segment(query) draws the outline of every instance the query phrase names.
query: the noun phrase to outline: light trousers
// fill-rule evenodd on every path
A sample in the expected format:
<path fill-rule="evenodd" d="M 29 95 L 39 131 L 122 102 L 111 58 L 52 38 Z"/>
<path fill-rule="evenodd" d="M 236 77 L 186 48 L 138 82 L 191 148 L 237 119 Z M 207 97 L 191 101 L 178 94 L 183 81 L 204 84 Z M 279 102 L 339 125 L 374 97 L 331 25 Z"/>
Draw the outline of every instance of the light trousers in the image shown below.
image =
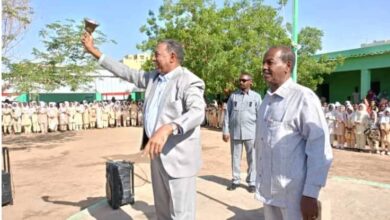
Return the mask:
<path fill-rule="evenodd" d="M 269 205 L 264 204 L 264 212 L 265 220 L 300 220 L 302 219 L 302 215 L 300 209 L 298 208 L 283 208 L 275 206 Z"/>
<path fill-rule="evenodd" d="M 247 172 L 248 174 L 246 181 L 250 187 L 255 185 L 256 176 L 255 169 L 255 157 L 254 140 L 231 140 L 231 144 L 232 166 L 232 171 L 233 183 L 236 184 L 240 184 L 240 166 L 242 154 L 243 145 L 245 146 L 247 162 L 248 166 Z"/>
<path fill-rule="evenodd" d="M 183 178 L 173 178 L 168 175 L 163 166 L 159 156 L 151 161 L 152 184 L 153 188 L 154 200 L 157 218 L 159 220 L 168 220 L 172 219 L 177 220 L 195 220 L 196 206 L 196 176 L 189 177 Z"/>

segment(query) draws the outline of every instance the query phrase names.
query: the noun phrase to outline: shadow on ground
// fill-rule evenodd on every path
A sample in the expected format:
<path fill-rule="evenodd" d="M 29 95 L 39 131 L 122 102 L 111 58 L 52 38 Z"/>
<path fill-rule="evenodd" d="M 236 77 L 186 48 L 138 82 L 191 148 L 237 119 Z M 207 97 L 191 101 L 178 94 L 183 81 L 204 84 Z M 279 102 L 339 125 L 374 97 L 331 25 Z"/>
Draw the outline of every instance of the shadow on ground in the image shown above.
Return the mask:
<path fill-rule="evenodd" d="M 143 213 L 147 218 L 148 219 L 155 219 L 156 217 L 154 205 L 150 205 L 147 203 L 143 201 L 136 201 L 132 207 L 137 210 L 143 212 Z"/>
<path fill-rule="evenodd" d="M 32 136 L 23 135 L 3 136 L 2 145 L 8 147 L 9 147 L 10 151 L 23 150 L 30 150 L 31 148 L 50 149 L 61 146 L 61 144 L 66 142 L 70 140 L 75 140 L 76 132 L 65 132 L 61 133 L 56 131 L 56 133 L 40 134 L 32 134 Z"/>
<path fill-rule="evenodd" d="M 230 205 L 224 202 L 199 191 L 197 191 L 197 193 L 207 198 L 225 206 L 229 210 L 234 213 L 236 214 L 230 218 L 228 218 L 229 220 L 238 219 L 238 220 L 243 219 L 251 219 L 264 220 L 264 213 L 263 208 L 261 208 L 250 210 L 246 210 L 239 207 Z M 213 175 L 205 175 L 203 176 L 199 176 L 199 178 L 222 185 L 227 187 L 231 184 L 231 180 L 217 176 Z M 248 187 L 240 183 L 240 187 L 246 188 Z"/>
<path fill-rule="evenodd" d="M 199 191 L 197 191 L 198 194 L 203 196 L 213 201 L 225 206 L 230 211 L 234 213 L 234 216 L 233 216 L 227 219 L 230 220 L 234 220 L 249 219 L 264 220 L 264 213 L 263 208 L 261 208 L 250 210 L 246 210 L 239 207 L 230 205 L 222 201 L 208 195 Z"/>
<path fill-rule="evenodd" d="M 55 204 L 63 205 L 80 207 L 80 210 L 84 209 L 94 204 L 103 199 L 105 198 L 103 197 L 88 197 L 84 200 L 79 201 L 75 202 L 73 201 L 55 200 L 51 199 L 49 195 L 48 197 L 47 195 L 41 197 L 43 201 Z"/>
<path fill-rule="evenodd" d="M 136 210 L 142 213 L 137 214 L 137 213 L 131 216 L 126 212 L 122 209 L 126 209 L 128 205 L 119 208 L 114 210 L 110 206 L 105 198 L 101 199 L 81 212 L 69 218 L 69 220 L 74 219 L 81 219 L 82 215 L 88 215 L 92 217 L 97 220 L 126 220 L 139 219 L 140 215 L 147 219 L 156 219 L 155 211 L 153 205 L 150 205 L 143 201 L 137 201 L 130 207 L 134 210 Z M 86 211 L 88 213 L 82 213 Z"/>
<path fill-rule="evenodd" d="M 205 180 L 219 184 L 227 187 L 231 184 L 231 180 L 217 176 L 213 175 L 202 175 L 204 176 L 199 176 L 199 178 L 201 178 Z M 240 184 L 240 186 L 238 186 L 244 188 L 248 190 L 248 186 L 244 185 L 245 184 Z"/>

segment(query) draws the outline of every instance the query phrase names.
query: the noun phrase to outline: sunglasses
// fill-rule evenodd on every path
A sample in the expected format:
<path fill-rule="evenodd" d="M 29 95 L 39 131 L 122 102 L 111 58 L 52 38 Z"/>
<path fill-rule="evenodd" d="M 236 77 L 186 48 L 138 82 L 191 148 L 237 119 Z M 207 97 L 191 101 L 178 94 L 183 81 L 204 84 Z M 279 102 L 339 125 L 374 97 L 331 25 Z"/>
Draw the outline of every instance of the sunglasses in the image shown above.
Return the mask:
<path fill-rule="evenodd" d="M 250 81 L 250 79 L 239 79 L 240 82 L 244 82 L 244 83 L 248 81 Z"/>

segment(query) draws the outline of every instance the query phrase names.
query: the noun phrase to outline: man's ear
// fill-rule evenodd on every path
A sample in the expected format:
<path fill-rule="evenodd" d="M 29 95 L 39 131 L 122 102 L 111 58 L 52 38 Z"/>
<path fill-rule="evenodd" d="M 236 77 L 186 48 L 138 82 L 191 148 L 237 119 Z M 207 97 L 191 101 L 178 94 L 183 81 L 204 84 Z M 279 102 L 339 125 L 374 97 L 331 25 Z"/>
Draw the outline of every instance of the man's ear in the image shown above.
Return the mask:
<path fill-rule="evenodd" d="M 287 73 L 291 73 L 292 71 L 292 62 L 291 61 L 287 61 L 286 65 L 288 69 L 287 72 Z"/>
<path fill-rule="evenodd" d="M 171 62 L 176 62 L 177 60 L 177 55 L 173 52 L 171 52 L 170 56 Z"/>

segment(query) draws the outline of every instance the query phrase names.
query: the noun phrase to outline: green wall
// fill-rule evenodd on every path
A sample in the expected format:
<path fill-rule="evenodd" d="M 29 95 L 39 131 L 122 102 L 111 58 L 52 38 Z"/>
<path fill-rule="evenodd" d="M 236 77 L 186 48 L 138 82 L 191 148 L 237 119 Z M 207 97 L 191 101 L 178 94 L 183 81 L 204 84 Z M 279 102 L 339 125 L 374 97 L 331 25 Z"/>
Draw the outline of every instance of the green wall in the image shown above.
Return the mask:
<path fill-rule="evenodd" d="M 336 68 L 335 72 L 347 71 L 365 69 L 387 68 L 388 68 L 390 64 L 390 54 L 379 54 L 377 55 L 366 56 L 358 57 L 349 57 L 345 60 L 343 64 L 337 67 Z"/>
<path fill-rule="evenodd" d="M 340 72 L 332 73 L 327 80 L 327 83 L 329 83 L 329 88 L 330 92 L 329 97 L 329 102 L 333 103 L 337 101 L 341 103 L 343 103 L 347 100 L 348 100 L 349 95 L 350 97 L 354 91 L 355 87 L 358 87 L 360 91 L 360 71 L 349 71 L 347 72 Z"/>
<path fill-rule="evenodd" d="M 81 102 L 84 100 L 91 102 L 95 101 L 97 97 L 96 93 L 40 93 L 37 101 L 52 102 L 60 102 L 69 101 L 73 102 L 74 101 Z"/>
<path fill-rule="evenodd" d="M 132 101 L 136 101 L 143 100 L 145 99 L 144 94 L 145 96 L 145 92 L 133 92 L 132 91 L 131 96 Z"/>
<path fill-rule="evenodd" d="M 327 90 L 328 92 L 329 98 L 328 102 L 337 102 L 335 101 L 343 102 L 351 96 L 355 89 L 355 87 L 358 87 L 361 98 L 364 97 L 369 89 L 379 90 L 378 92 L 386 90 L 390 93 L 390 44 L 385 44 L 342 51 L 338 51 L 324 54 L 333 59 L 339 56 L 345 57 L 344 61 L 341 65 L 337 66 L 333 73 L 326 77 L 324 81 L 323 86 L 319 86 L 319 90 L 316 92 L 321 96 L 325 96 Z M 318 58 L 321 55 L 317 55 Z"/>
<path fill-rule="evenodd" d="M 29 100 L 28 94 L 27 93 L 23 93 L 17 97 L 16 100 L 18 102 L 28 102 Z"/>
<path fill-rule="evenodd" d="M 357 70 L 356 71 L 336 72 L 331 74 L 324 79 L 324 84 L 329 84 L 329 98 L 328 102 L 332 102 L 333 103 L 337 101 L 341 103 L 347 100 L 348 96 L 351 96 L 357 86 L 360 92 L 361 89 L 360 84 L 360 77 L 361 71 Z M 390 93 L 390 68 L 384 68 L 380 69 L 370 69 L 371 75 L 371 82 L 380 82 L 380 91 L 386 90 Z M 320 96 L 323 95 L 319 93 Z"/>
<path fill-rule="evenodd" d="M 95 96 L 95 100 L 98 101 L 102 101 L 102 94 L 100 93 L 96 93 Z"/>

